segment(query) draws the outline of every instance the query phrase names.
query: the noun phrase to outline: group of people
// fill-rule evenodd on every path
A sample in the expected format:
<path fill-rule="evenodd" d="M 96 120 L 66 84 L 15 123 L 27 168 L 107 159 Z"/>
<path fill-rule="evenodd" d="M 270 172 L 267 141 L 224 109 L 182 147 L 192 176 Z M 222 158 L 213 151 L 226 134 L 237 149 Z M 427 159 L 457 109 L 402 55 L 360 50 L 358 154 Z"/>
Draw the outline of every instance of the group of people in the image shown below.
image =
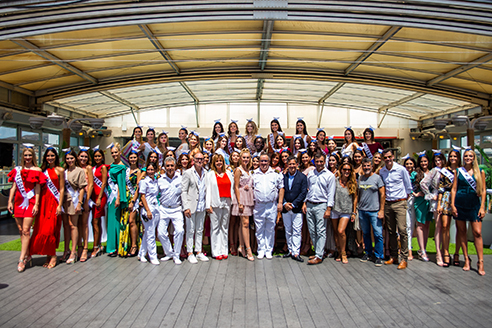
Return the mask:
<path fill-rule="evenodd" d="M 199 134 L 184 127 L 179 130 L 180 145 L 175 148 L 169 146 L 168 132 L 163 131 L 156 136 L 155 128 L 149 127 L 143 139 L 143 127 L 135 127 L 130 141 L 122 147 L 118 143 L 107 146 L 114 163 L 106 166 L 104 150 L 98 148 L 80 147 L 77 154 L 73 148 L 63 149 L 63 168 L 56 148 L 47 145 L 39 168 L 32 145 L 25 144 L 20 165 L 10 172 L 11 189 L 8 208 L 15 218 L 21 235 L 22 248 L 18 265 L 18 272 L 24 271 L 33 254 L 47 255 L 45 267 L 52 268 L 57 265 L 56 250 L 59 244 L 61 224 L 64 228 L 65 251 L 60 260 L 70 264 L 98 256 L 105 252 L 100 240 L 103 227 L 107 229 L 106 253 L 110 256 L 137 257 L 140 261 L 155 264 L 171 260 L 180 265 L 185 258 L 192 264 L 209 260 L 203 249 L 203 241 L 209 237 L 212 258 L 220 260 L 239 254 L 251 261 L 265 258 L 272 259 L 276 242 L 283 237 L 278 232 L 281 226 L 285 232 L 284 256 L 304 263 L 302 256 L 313 252 L 307 263 L 314 266 L 329 257 L 346 265 L 349 255 L 361 256 L 361 262 L 374 261 L 376 266 L 397 264 L 399 269 L 405 269 L 412 258 L 411 239 L 415 229 L 419 245 L 418 257 L 424 261 L 429 261 L 426 250 L 430 221 L 436 220 L 436 263 L 444 268 L 451 264 L 449 249 L 449 229 L 451 216 L 457 221 L 457 249 L 453 259 L 453 265 L 459 265 L 459 248 L 463 251 L 465 262 L 463 270 L 470 270 L 471 264 L 467 249 L 466 222 L 471 222 L 478 256 L 478 274 L 484 275 L 481 221 L 485 214 L 485 174 L 479 170 L 475 153 L 472 149 L 465 149 L 461 166 L 461 149 L 453 149 L 446 159 L 441 152 L 433 150 L 432 156 L 419 152 L 417 162 L 410 156 L 404 157 L 403 166 L 396 163 L 392 148 L 385 149 L 375 140 L 373 127 L 365 128 L 362 142 L 357 142 L 353 131 L 349 126 L 344 133 L 344 144 L 339 151 L 335 140 L 321 129 L 311 138 L 302 117 L 296 121 L 296 133 L 288 142 L 277 117 L 270 122 L 271 132 L 265 139 L 259 134 L 256 122 L 247 119 L 244 136 L 240 134 L 236 120 L 228 124 L 227 135 L 220 120 L 215 121 L 211 137 L 200 140 Z M 88 251 L 89 229 L 90 216 L 94 241 L 92 252 Z M 158 259 L 156 239 L 161 242 L 164 254 Z M 34 220 L 33 236 L 29 233 Z"/>

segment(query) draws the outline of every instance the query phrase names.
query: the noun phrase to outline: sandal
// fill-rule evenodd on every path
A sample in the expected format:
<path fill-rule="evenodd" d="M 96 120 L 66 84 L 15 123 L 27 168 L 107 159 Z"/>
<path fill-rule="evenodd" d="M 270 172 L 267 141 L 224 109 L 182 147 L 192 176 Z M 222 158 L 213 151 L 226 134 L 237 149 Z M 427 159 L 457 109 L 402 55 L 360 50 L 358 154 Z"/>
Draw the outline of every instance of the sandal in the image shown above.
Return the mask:
<path fill-rule="evenodd" d="M 240 253 L 241 257 L 246 257 L 244 253 L 243 246 L 239 246 L 237 250 L 237 254 L 239 255 Z"/>
<path fill-rule="evenodd" d="M 450 255 L 444 255 L 443 267 L 447 267 L 446 268 L 450 266 Z M 447 262 L 446 260 L 447 257 Z"/>
<path fill-rule="evenodd" d="M 69 259 L 70 255 L 70 251 L 65 251 L 61 259 L 60 258 L 60 262 L 65 262 Z"/>
<path fill-rule="evenodd" d="M 254 261 L 254 257 L 251 250 L 251 247 L 247 247 L 249 248 L 246 248 L 247 254 L 247 259 L 250 261 Z"/>
<path fill-rule="evenodd" d="M 341 257 L 341 262 L 344 264 L 348 264 L 347 254 L 346 256 L 346 254 L 342 254 Z"/>
<path fill-rule="evenodd" d="M 484 263 L 483 258 L 482 260 L 478 260 L 477 265 L 477 269 L 478 273 L 480 276 L 484 276 L 486 274 L 484 270 Z M 480 268 L 481 266 L 481 270 Z"/>
<path fill-rule="evenodd" d="M 52 256 L 50 261 L 47 267 L 49 269 L 51 269 L 55 267 L 58 263 L 57 264 L 58 260 L 58 259 L 56 255 L 54 256 Z M 54 258 L 54 263 L 52 262 L 53 260 Z"/>
<path fill-rule="evenodd" d="M 127 257 L 135 257 L 137 256 L 137 252 L 138 250 L 137 246 L 132 246 L 129 253 L 128 252 Z"/>
<path fill-rule="evenodd" d="M 454 254 L 453 263 L 454 266 L 460 266 L 459 254 Z"/>
<path fill-rule="evenodd" d="M 18 263 L 17 271 L 20 273 L 25 271 L 25 267 L 26 265 L 25 260 L 19 260 Z"/>
<path fill-rule="evenodd" d="M 77 254 L 75 253 L 71 253 L 70 257 L 69 258 L 66 262 L 66 264 L 71 265 L 69 264 L 74 264 L 77 260 Z"/>
<path fill-rule="evenodd" d="M 82 262 L 82 263 L 87 261 L 88 257 L 88 248 L 83 248 L 82 255 L 80 257 L 80 262 Z M 85 253 L 85 257 L 84 255 Z"/>
<path fill-rule="evenodd" d="M 43 265 L 44 268 L 47 268 L 50 262 L 51 258 L 51 256 L 47 256 L 45 263 Z"/>
<path fill-rule="evenodd" d="M 101 255 L 102 255 L 102 247 L 100 246 L 97 246 L 93 247 L 93 252 L 91 254 L 91 258 L 97 257 Z"/>

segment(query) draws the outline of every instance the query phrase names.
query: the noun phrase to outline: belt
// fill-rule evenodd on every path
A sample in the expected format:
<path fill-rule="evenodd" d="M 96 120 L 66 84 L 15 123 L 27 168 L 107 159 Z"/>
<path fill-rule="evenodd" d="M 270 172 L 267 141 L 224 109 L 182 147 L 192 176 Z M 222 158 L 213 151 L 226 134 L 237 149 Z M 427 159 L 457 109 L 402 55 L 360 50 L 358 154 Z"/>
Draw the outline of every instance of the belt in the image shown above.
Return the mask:
<path fill-rule="evenodd" d="M 163 206 L 164 209 L 174 209 L 182 206 L 180 205 L 176 205 L 174 206 Z"/>
<path fill-rule="evenodd" d="M 305 202 L 317 205 L 322 204 L 327 202 L 317 202 L 307 201 Z"/>
<path fill-rule="evenodd" d="M 388 201 L 390 200 L 386 200 L 387 203 L 394 203 L 402 201 L 406 201 L 408 199 L 406 198 L 402 198 L 400 199 L 394 200 Z"/>

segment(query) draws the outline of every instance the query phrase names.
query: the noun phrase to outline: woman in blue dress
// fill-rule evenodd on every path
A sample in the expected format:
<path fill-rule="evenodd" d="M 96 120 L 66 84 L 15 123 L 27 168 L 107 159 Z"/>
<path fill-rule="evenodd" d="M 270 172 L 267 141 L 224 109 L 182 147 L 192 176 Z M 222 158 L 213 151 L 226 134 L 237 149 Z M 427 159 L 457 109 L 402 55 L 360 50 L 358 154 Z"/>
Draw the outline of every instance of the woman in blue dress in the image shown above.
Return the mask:
<path fill-rule="evenodd" d="M 468 255 L 467 242 L 467 222 L 471 222 L 472 229 L 474 237 L 474 242 L 477 252 L 478 257 L 477 270 L 479 275 L 485 275 L 483 257 L 482 220 L 485 215 L 485 201 L 486 197 L 485 180 L 485 173 L 479 169 L 475 152 L 471 149 L 467 149 L 463 155 L 463 160 L 464 166 L 457 169 L 451 192 L 451 206 L 453 215 L 456 221 L 457 231 L 465 259 L 464 271 L 469 271 L 471 268 L 471 259 Z"/>

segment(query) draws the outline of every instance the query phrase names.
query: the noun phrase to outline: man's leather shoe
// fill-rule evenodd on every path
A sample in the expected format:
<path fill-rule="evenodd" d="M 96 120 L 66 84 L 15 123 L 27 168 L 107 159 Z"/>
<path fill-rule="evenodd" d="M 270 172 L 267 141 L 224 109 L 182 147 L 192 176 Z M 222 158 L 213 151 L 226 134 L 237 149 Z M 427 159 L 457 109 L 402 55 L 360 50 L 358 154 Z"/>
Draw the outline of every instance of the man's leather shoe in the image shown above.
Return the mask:
<path fill-rule="evenodd" d="M 314 265 L 322 263 L 322 259 L 321 259 L 317 257 L 315 257 L 315 258 L 308 261 L 308 265 Z"/>
<path fill-rule="evenodd" d="M 292 259 L 296 260 L 297 261 L 302 263 L 303 261 L 304 263 L 304 259 L 302 259 L 300 255 L 295 256 L 293 255 L 292 254 Z"/>
<path fill-rule="evenodd" d="M 398 266 L 397 268 L 398 270 L 402 270 L 407 268 L 407 261 L 403 260 L 402 260 Z"/>
<path fill-rule="evenodd" d="M 385 265 L 398 264 L 398 260 L 392 257 L 387 261 L 383 263 L 385 263 Z"/>
<path fill-rule="evenodd" d="M 283 255 L 283 258 L 287 258 L 292 257 L 291 253 L 287 253 Z"/>
<path fill-rule="evenodd" d="M 315 258 L 316 256 L 315 255 L 311 255 L 310 257 L 309 255 L 309 260 L 311 260 Z"/>

